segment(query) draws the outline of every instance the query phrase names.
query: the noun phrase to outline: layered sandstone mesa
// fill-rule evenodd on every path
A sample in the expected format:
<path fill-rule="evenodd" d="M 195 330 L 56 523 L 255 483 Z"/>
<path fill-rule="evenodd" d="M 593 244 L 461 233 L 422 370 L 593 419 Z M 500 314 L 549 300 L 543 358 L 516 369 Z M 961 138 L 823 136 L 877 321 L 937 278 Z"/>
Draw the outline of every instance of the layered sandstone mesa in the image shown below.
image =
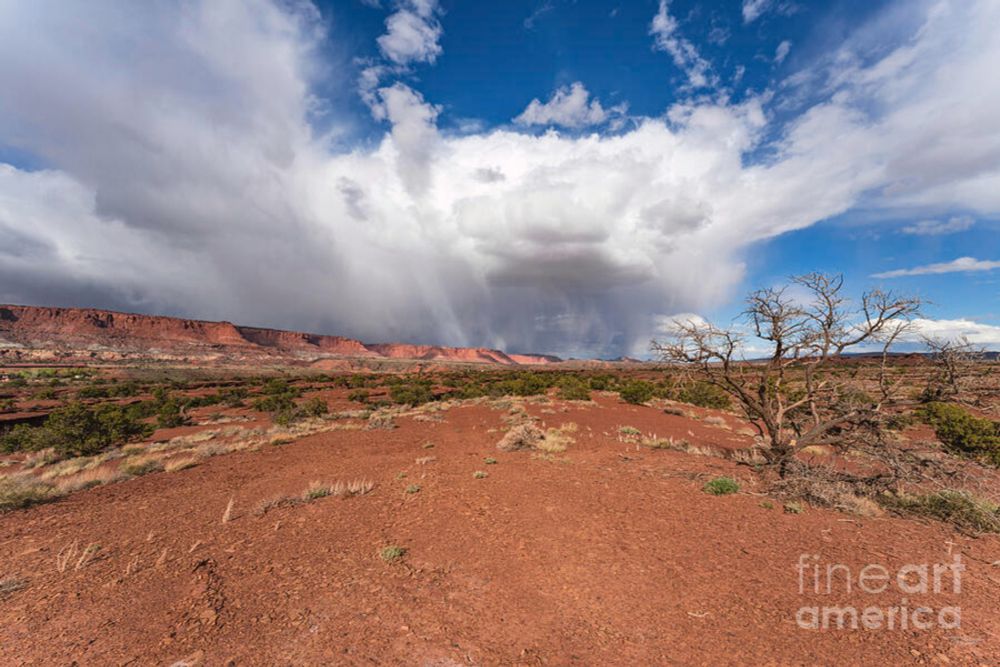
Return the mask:
<path fill-rule="evenodd" d="M 113 355 L 117 357 L 221 359 L 238 363 L 250 363 L 257 359 L 276 361 L 313 362 L 325 359 L 389 359 L 515 365 L 556 363 L 559 358 L 542 355 L 508 355 L 499 350 L 388 343 L 382 344 L 366 344 L 350 338 L 237 325 L 227 322 L 217 322 L 89 309 L 41 307 L 8 305 L 0 307 L 0 350 L 15 351 L 23 360 L 38 359 L 32 352 L 44 352 L 64 357 L 68 354 Z"/>

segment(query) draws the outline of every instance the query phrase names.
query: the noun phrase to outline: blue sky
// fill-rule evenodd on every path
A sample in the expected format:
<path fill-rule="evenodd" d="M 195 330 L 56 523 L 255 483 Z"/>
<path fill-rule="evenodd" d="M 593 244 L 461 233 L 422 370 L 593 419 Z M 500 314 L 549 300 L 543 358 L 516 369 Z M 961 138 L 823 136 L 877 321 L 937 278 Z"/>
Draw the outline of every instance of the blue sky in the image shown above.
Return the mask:
<path fill-rule="evenodd" d="M 999 349 L 1000 85 L 993 74 L 1000 47 L 990 28 L 1000 22 L 1000 7 L 988 0 L 833 1 L 747 0 L 451 2 L 447 0 L 211 1 L 124 6 L 110 1 L 0 6 L 0 211 L 0 301 L 114 308 L 343 334 L 365 339 L 490 346 L 573 356 L 642 355 L 672 316 L 695 315 L 727 321 L 739 313 L 743 293 L 806 271 L 844 272 L 852 293 L 875 285 L 921 295 L 929 301 L 919 328 L 928 335 L 960 337 Z"/>

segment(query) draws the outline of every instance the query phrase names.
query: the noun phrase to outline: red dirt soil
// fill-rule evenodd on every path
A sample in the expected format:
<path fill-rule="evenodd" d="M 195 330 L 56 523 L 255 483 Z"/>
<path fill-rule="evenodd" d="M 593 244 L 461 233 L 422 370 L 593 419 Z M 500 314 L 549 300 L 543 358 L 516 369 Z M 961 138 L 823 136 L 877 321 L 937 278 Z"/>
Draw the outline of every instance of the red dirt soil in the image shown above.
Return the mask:
<path fill-rule="evenodd" d="M 151 475 L 75 494 L 60 501 L 1 516 L 4 575 L 28 580 L 0 604 L 0 663 L 14 665 L 237 665 L 396 664 L 402 665 L 995 664 L 1000 652 L 1000 624 L 996 602 L 1000 586 L 1000 538 L 965 536 L 942 524 L 890 518 L 861 518 L 813 508 L 796 515 L 763 507 L 749 469 L 720 459 L 649 449 L 618 440 L 618 427 L 628 425 L 665 437 L 727 440 L 738 435 L 685 418 L 602 398 L 596 405 L 558 404 L 556 414 L 529 403 L 529 411 L 551 427 L 573 421 L 575 442 L 551 459 L 496 449 L 506 413 L 481 405 L 452 408 L 440 422 L 401 417 L 395 430 L 338 430 L 310 436 L 292 444 L 210 458 L 191 470 Z M 859 571 L 863 566 L 946 563 L 958 552 L 966 565 L 960 594 L 909 595 L 909 607 L 961 605 L 961 630 L 804 630 L 795 625 L 796 610 L 813 605 L 895 606 L 901 594 L 800 594 L 796 564 L 803 553 Z M 373 479 L 373 492 L 353 498 L 329 497 L 256 515 L 253 508 L 277 494 L 299 496 L 312 481 Z M 58 552 L 72 543 L 101 545 L 93 561 L 57 569 Z M 737 495 L 715 497 L 700 491 L 705 480 L 721 475 L 737 476 L 745 488 Z M 386 545 L 402 545 L 408 553 L 396 563 L 384 563 L 377 552 Z M 221 521 L 230 498 L 235 505 L 230 522 Z M 418 493 L 403 492 L 410 483 L 422 486 Z"/>
<path fill-rule="evenodd" d="M 0 305 L 0 359 L 13 363 L 33 360 L 104 357 L 110 360 L 143 358 L 184 359 L 200 358 L 246 364 L 265 359 L 271 362 L 311 362 L 328 358 L 373 359 L 398 359 L 508 365 L 538 365 L 558 362 L 560 358 L 543 355 L 508 355 L 501 351 L 482 348 L 461 348 L 393 343 L 367 344 L 349 338 L 235 325 L 228 322 L 215 322 L 87 309 Z"/>

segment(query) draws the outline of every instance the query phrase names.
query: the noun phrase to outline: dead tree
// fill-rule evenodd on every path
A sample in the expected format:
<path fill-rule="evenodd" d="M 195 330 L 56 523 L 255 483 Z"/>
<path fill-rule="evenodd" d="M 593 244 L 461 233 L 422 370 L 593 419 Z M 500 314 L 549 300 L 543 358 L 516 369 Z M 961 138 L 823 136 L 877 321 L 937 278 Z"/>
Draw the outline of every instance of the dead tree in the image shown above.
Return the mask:
<path fill-rule="evenodd" d="M 973 368 L 985 358 L 985 349 L 974 345 L 965 336 L 955 339 L 946 339 L 924 336 L 923 341 L 930 353 L 930 357 L 937 367 L 937 371 L 930 377 L 924 397 L 930 400 L 958 400 L 962 391 L 964 382 L 972 373 Z"/>
<path fill-rule="evenodd" d="M 758 290 L 748 296 L 742 324 L 725 329 L 703 321 L 678 322 L 668 339 L 651 343 L 654 351 L 663 361 L 697 369 L 704 380 L 726 391 L 736 402 L 763 439 L 762 454 L 783 473 L 798 451 L 810 445 L 843 443 L 845 431 L 867 424 L 894 399 L 894 386 L 885 373 L 890 346 L 908 330 L 912 319 L 919 313 L 920 300 L 876 289 L 863 294 L 858 308 L 852 308 L 843 292 L 843 277 L 816 273 L 793 277 L 788 286 Z M 868 396 L 857 377 L 857 371 L 840 362 L 846 352 L 865 348 L 881 352 L 878 396 Z M 765 353 L 755 361 L 747 361 L 761 346 Z"/>

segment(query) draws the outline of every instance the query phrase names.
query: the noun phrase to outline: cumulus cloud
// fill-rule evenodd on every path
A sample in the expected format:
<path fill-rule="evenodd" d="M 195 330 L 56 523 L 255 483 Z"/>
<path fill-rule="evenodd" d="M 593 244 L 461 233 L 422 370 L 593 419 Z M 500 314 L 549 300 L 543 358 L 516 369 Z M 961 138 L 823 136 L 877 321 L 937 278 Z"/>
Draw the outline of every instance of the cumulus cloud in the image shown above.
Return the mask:
<path fill-rule="evenodd" d="M 617 105 L 608 109 L 604 108 L 598 99 L 590 99 L 590 94 L 581 82 L 576 82 L 568 86 L 563 86 L 556 90 L 547 102 L 542 102 L 536 98 L 532 100 L 524 111 L 514 119 L 515 123 L 522 125 L 538 125 L 545 126 L 558 125 L 570 128 L 579 128 L 602 124 L 622 117 L 628 109 L 626 104 Z"/>
<path fill-rule="evenodd" d="M 728 299 L 744 277 L 743 254 L 751 244 L 829 218 L 860 204 L 928 217 L 949 206 L 994 217 L 1000 209 L 1000 89 L 992 75 L 1000 50 L 992 29 L 1000 20 L 996 2 L 955 2 L 947 12 L 930 12 L 920 31 L 873 63 L 842 56 L 836 78 L 824 78 L 822 96 L 788 124 L 774 125 L 766 98 L 697 100 L 675 105 L 664 118 L 638 118 L 627 131 L 605 134 L 525 133 L 502 127 L 455 135 L 437 129 L 438 102 L 401 83 L 374 83 L 387 131 L 373 146 L 335 151 L 310 125 L 323 24 L 312 4 L 258 0 L 142 4 L 128 12 L 111 2 L 0 3 L 0 142 L 37 157 L 44 171 L 0 168 L 0 296 L 3 301 L 113 307 L 344 334 L 366 339 L 490 345 L 516 350 L 614 357 L 646 346 L 661 313 L 706 312 Z M 429 4 L 410 3 L 408 10 L 426 18 Z M 763 161 L 748 158 L 774 136 Z"/>
<path fill-rule="evenodd" d="M 386 19 L 386 33 L 377 39 L 378 46 L 385 57 L 397 65 L 405 66 L 414 63 L 433 63 L 443 50 L 438 42 L 442 34 L 442 28 L 435 15 L 437 11 L 437 0 L 403 0 L 397 3 L 397 10 Z"/>
<path fill-rule="evenodd" d="M 972 228 L 975 222 L 971 216 L 958 216 L 952 217 L 945 221 L 932 219 L 918 221 L 911 225 L 904 226 L 901 231 L 907 234 L 925 236 L 945 235 L 965 231 Z"/>
<path fill-rule="evenodd" d="M 660 0 L 658 10 L 651 23 L 650 33 L 654 38 L 654 48 L 668 53 L 677 67 L 686 73 L 690 87 L 695 89 L 718 85 L 718 78 L 711 72 L 711 64 L 701 56 L 694 44 L 680 34 L 679 25 L 675 17 L 670 14 L 669 9 L 670 0 Z"/>
<path fill-rule="evenodd" d="M 937 263 L 911 268 L 894 270 L 873 274 L 874 278 L 894 278 L 898 277 L 963 272 L 989 271 L 1000 267 L 1000 261 L 992 261 L 980 260 L 970 257 L 962 257 L 948 262 Z"/>
<path fill-rule="evenodd" d="M 914 330 L 909 339 L 918 341 L 921 336 L 943 340 L 959 340 L 964 338 L 974 345 L 996 350 L 1000 348 L 1000 326 L 983 323 L 967 319 L 945 319 L 935 320 L 922 318 L 914 321 Z"/>

